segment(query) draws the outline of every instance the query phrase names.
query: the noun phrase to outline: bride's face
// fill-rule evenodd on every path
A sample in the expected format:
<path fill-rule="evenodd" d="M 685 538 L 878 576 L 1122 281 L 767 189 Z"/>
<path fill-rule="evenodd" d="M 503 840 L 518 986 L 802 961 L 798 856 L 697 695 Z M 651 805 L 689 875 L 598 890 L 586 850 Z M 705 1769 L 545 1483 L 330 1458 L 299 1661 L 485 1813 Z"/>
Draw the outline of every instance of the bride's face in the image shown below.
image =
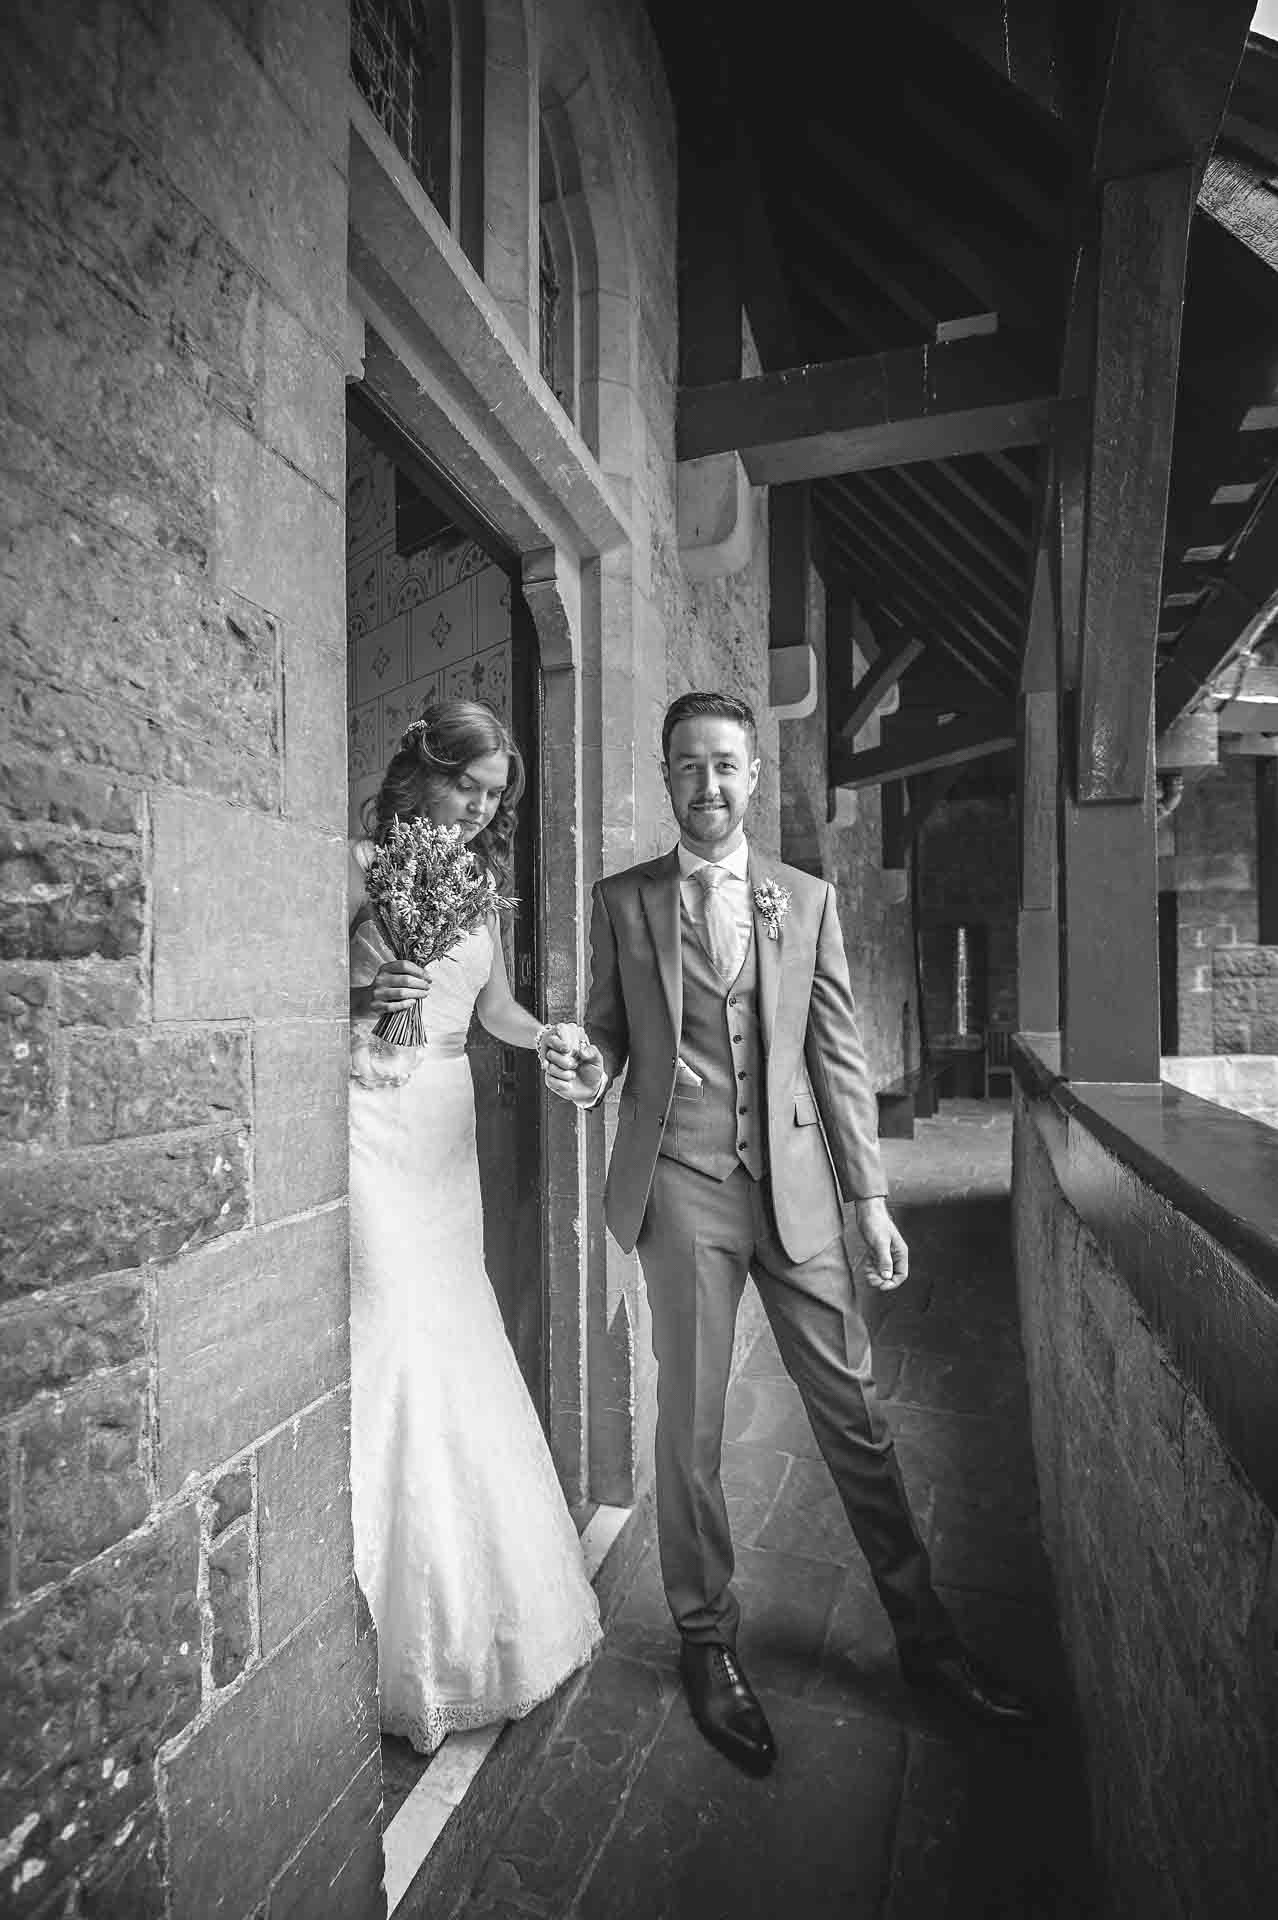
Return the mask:
<path fill-rule="evenodd" d="M 509 758 L 505 753 L 497 752 L 468 764 L 455 779 L 427 802 L 429 816 L 436 825 L 446 826 L 461 825 L 464 841 L 472 841 L 492 820 L 509 780 Z"/>

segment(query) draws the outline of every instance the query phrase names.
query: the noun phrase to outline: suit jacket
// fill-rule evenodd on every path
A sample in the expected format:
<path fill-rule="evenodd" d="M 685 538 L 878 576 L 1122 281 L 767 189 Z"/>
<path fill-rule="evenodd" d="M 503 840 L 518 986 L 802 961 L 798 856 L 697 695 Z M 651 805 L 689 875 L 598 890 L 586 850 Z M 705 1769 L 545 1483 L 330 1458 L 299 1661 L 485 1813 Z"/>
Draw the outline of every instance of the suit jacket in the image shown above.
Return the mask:
<path fill-rule="evenodd" d="M 757 906 L 755 916 L 770 1178 L 779 1237 L 788 1257 L 798 1264 L 820 1251 L 844 1230 L 844 1203 L 887 1193 L 877 1146 L 877 1111 L 855 1015 L 834 890 L 828 883 L 772 859 L 750 846 L 748 879 L 751 892 L 769 878 L 790 891 L 790 906 L 774 941 Z M 592 915 L 592 979 L 585 1024 L 612 1080 L 626 1068 L 605 1195 L 606 1223 L 624 1250 L 633 1248 L 642 1223 L 674 1088 L 682 1018 L 682 980 L 679 863 L 674 851 L 595 883 Z"/>

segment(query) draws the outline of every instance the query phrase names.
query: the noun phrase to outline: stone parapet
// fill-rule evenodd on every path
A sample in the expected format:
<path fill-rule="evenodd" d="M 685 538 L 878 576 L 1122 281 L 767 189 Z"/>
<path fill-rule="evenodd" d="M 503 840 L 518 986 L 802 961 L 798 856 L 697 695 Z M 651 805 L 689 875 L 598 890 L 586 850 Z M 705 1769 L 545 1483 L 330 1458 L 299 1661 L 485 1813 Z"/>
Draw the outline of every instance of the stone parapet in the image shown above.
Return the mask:
<path fill-rule="evenodd" d="M 1019 1049 L 1014 1162 L 1016 1260 L 1043 1528 L 1086 1738 L 1095 1830 L 1107 1884 L 1104 1913 L 1245 1916 L 1264 1910 L 1278 1865 L 1278 1813 L 1271 1788 L 1278 1759 L 1278 1685 L 1273 1662 L 1277 1614 L 1272 1363 L 1278 1351 L 1278 1244 L 1258 1128 L 1174 1090 L 1067 1089 Z M 1213 1179 L 1213 1154 L 1235 1167 L 1233 1182 Z M 1178 1164 L 1159 1164 L 1157 1139 L 1173 1141 Z M 1197 1165 L 1207 1192 L 1196 1200 L 1187 1169 Z"/>

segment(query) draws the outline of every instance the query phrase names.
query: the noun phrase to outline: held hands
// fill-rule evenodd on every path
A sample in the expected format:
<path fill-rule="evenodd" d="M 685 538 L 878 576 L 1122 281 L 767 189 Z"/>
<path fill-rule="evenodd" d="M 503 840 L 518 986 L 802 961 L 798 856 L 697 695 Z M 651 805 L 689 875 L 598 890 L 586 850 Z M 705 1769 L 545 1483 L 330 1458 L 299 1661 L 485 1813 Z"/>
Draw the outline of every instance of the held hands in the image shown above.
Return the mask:
<path fill-rule="evenodd" d="M 429 992 L 430 982 L 425 972 L 408 960 L 396 959 L 380 967 L 372 983 L 370 1004 L 373 1011 L 379 1016 L 396 1008 L 409 1006 Z"/>
<path fill-rule="evenodd" d="M 871 1286 L 884 1291 L 897 1288 L 908 1278 L 908 1250 L 902 1235 L 891 1218 L 884 1198 L 877 1197 L 855 1202 L 856 1224 L 865 1246 L 864 1263 L 866 1276 Z"/>
<path fill-rule="evenodd" d="M 544 1029 L 538 1040 L 537 1049 L 548 1088 L 560 1098 L 579 1106 L 589 1106 L 594 1100 L 604 1076 L 602 1056 L 581 1027 L 576 1022 L 559 1022 Z"/>

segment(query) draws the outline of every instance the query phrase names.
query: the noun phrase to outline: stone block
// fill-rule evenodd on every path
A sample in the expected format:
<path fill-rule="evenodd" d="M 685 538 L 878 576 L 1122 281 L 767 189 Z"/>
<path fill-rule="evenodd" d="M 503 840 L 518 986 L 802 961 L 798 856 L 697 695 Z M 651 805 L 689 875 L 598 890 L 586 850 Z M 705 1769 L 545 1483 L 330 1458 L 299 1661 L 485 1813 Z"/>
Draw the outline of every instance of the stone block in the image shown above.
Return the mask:
<path fill-rule="evenodd" d="M 255 1026 L 253 1040 L 254 1115 L 254 1193 L 256 1219 L 262 1223 L 340 1198 L 347 1189 L 349 1157 L 347 1110 L 349 1055 L 346 1022 L 317 1021 L 261 1021 Z"/>
<path fill-rule="evenodd" d="M 44 1286 L 140 1266 L 241 1228 L 249 1215 L 247 1140 L 236 1131 L 216 1134 L 156 1139 L 32 1160 L 7 1172 L 7 1202 L 0 1224 L 0 1301 Z"/>
<path fill-rule="evenodd" d="M 321 1015 L 348 1015 L 346 885 L 347 851 L 344 839 L 324 838 L 291 824 L 197 802 L 176 794 L 159 794 L 154 801 L 154 1003 L 156 1019 L 241 1019 L 256 1013 L 272 1019 Z"/>
<path fill-rule="evenodd" d="M 1243 1017 L 1252 1013 L 1256 1005 L 1257 981 L 1251 976 L 1237 977 L 1217 972 L 1214 977 L 1214 1015 L 1217 1020 Z"/>
<path fill-rule="evenodd" d="M 125 15 L 121 37 L 123 75 L 121 106 L 125 126 L 136 131 L 174 187 L 196 207 L 220 236 L 322 339 L 340 341 L 345 297 L 347 182 L 299 120 L 280 110 L 278 95 L 255 58 L 213 0 L 188 0 L 180 9 L 165 8 L 150 20 L 141 9 Z"/>
<path fill-rule="evenodd" d="M 334 499 L 225 414 L 214 428 L 214 485 L 216 500 L 214 559 L 216 578 L 223 588 L 276 615 L 305 636 L 307 644 L 344 658 L 346 569 L 344 499 Z"/>
<path fill-rule="evenodd" d="M 252 1481 L 250 1466 L 246 1462 L 226 1473 L 215 1485 L 211 1498 L 212 1502 L 211 1533 L 214 1538 L 240 1518 L 250 1512 L 252 1501 Z"/>
<path fill-rule="evenodd" d="M 335 500 L 344 500 L 346 483 L 345 380 L 341 359 L 332 345 L 323 345 L 277 301 L 266 299 L 263 317 L 262 387 L 260 425 L 265 441 Z"/>
<path fill-rule="evenodd" d="M 6 1865 L 19 1874 L 28 1860 L 44 1860 L 43 1888 L 57 1887 L 82 1863 L 93 1858 L 154 1795 L 154 1755 L 181 1731 L 199 1710 L 201 1631 L 197 1598 L 198 1520 L 193 1506 L 186 1504 L 0 1624 L 0 1668 L 10 1677 L 6 1707 L 6 1775 L 0 1787 L 0 1826 L 12 1836 L 32 1813 L 36 1817 Z"/>
<path fill-rule="evenodd" d="M 206 1472 L 348 1379 L 348 1243 L 345 1211 L 335 1209 L 192 1254 L 160 1276 L 158 1294 L 158 1437 L 160 1485 L 165 1494 L 175 1491 L 189 1474 Z"/>
<path fill-rule="evenodd" d="M 277 751 L 277 633 L 263 605 L 211 586 L 201 573 L 129 535 L 49 498 L 27 483 L 9 476 L 0 483 L 0 505 L 8 549 L 3 563 L 14 598 L 8 665 L 25 679 L 61 692 L 62 752 L 70 746 L 81 763 L 173 776 L 181 770 L 181 751 L 195 764 L 231 769 L 244 754 L 271 763 Z M 105 737 L 102 707 L 77 714 L 70 700 L 77 693 L 144 724 L 144 731 L 117 744 Z M 33 753 L 43 753 L 52 722 L 36 708 L 22 713 L 21 735 Z M 103 635 L 128 635 L 119 653 Z M 259 537 L 269 543 L 271 523 L 267 515 Z"/>
<path fill-rule="evenodd" d="M 87 693 L 55 682 L 30 681 L 0 671 L 0 708 L 8 706 L 20 712 L 22 737 L 27 746 L 60 758 L 70 756 L 144 778 L 205 793 L 242 806 L 278 811 L 282 773 L 274 754 L 240 750 L 233 742 L 234 728 L 208 728 L 203 735 L 175 725 L 160 728 L 151 714 L 121 701 L 120 697 Z"/>
<path fill-rule="evenodd" d="M 150 1512 L 150 1480 L 147 1468 L 147 1374 L 144 1366 L 137 1366 L 87 1383 L 63 1400 L 37 1402 L 24 1417 L 19 1436 L 21 1518 L 17 1541 L 17 1576 L 21 1590 L 29 1592 L 58 1579 L 137 1528 Z"/>
<path fill-rule="evenodd" d="M 142 802 L 140 794 L 93 772 L 51 764 L 47 759 L 12 758 L 0 764 L 0 805 L 24 822 L 40 821 L 97 834 L 136 835 L 142 828 Z"/>
<path fill-rule="evenodd" d="M 1250 1040 L 1250 1048 L 1259 1053 L 1270 1054 L 1278 1051 L 1278 1013 L 1257 1011 L 1251 1023 Z"/>
<path fill-rule="evenodd" d="M 145 988 L 139 963 L 135 961 L 117 963 L 91 958 L 80 962 L 64 963 L 59 969 L 59 1015 L 61 1024 L 75 1026 L 89 1025 L 113 1029 L 132 1025 L 142 1018 L 145 1006 Z"/>
<path fill-rule="evenodd" d="M 50 1129 L 53 1117 L 53 1086 L 52 1015 L 49 1006 L 49 981 L 45 975 L 24 968 L 0 967 L 0 1136 L 9 1141 L 22 1143 L 38 1139 Z"/>
<path fill-rule="evenodd" d="M 185 371 L 192 386 L 243 407 L 256 386 L 261 282 L 208 221 L 120 128 L 114 114 L 100 119 L 50 113 L 47 103 L 24 98 L 19 102 L 22 194 L 99 281 L 120 294 L 133 313 L 147 316 L 158 333 L 157 348 Z"/>
<path fill-rule="evenodd" d="M 41 827 L 0 827 L 0 959 L 59 959 L 98 955 L 115 960 L 140 952 L 144 918 L 144 887 L 138 854 L 133 846 L 57 840 Z"/>
<path fill-rule="evenodd" d="M 211 503 L 210 410 L 150 318 L 85 268 L 48 228 L 17 217 L 4 221 L 4 239 L 12 277 L 6 308 L 6 351 L 0 385 L 14 401 L 35 408 L 43 431 L 78 461 L 101 466 L 104 446 L 118 483 L 161 501 L 200 538 L 208 526 Z"/>
<path fill-rule="evenodd" d="M 161 1762 L 169 1831 L 172 1920 L 207 1920 L 212 1914 L 246 1915 L 377 1750 L 376 1657 L 372 1636 L 357 1635 L 353 1583 L 331 1599 L 205 1723 L 181 1749 Z"/>
<path fill-rule="evenodd" d="M 347 721 L 345 645 L 338 649 L 322 644 L 315 635 L 289 624 L 283 633 L 285 705 L 284 750 L 284 811 L 291 818 L 315 828 L 345 835 L 347 828 Z"/>
<path fill-rule="evenodd" d="M 249 1120 L 252 1107 L 248 1039 L 246 1033 L 224 1028 L 173 1032 L 161 1028 L 105 1035 L 77 1034 L 67 1042 L 67 1107 L 69 1138 L 73 1145 L 87 1145 L 133 1136 Z"/>
<path fill-rule="evenodd" d="M 1247 945 L 1240 944 L 1213 951 L 1212 959 L 1213 971 L 1218 983 L 1225 980 L 1256 979 L 1260 978 L 1271 979 L 1278 978 L 1278 947 Z"/>
<path fill-rule="evenodd" d="M 381 1755 L 371 1757 L 272 1889 L 268 1920 L 349 1920 L 355 1915 L 381 1920 L 387 1907 L 383 1886 Z"/>
<path fill-rule="evenodd" d="M 324 152 L 344 173 L 349 143 L 348 54 L 349 0 L 263 0 L 259 12 L 260 55 L 265 71 Z"/>
<path fill-rule="evenodd" d="M 687 579 L 702 583 L 739 572 L 749 564 L 753 548 L 754 521 L 749 481 L 739 455 L 729 453 L 678 462 L 678 532 L 679 554 Z"/>
<path fill-rule="evenodd" d="M 0 1317 L 0 1418 L 15 1411 L 39 1393 L 58 1391 L 95 1372 L 122 1367 L 142 1357 L 145 1349 L 146 1305 L 143 1281 L 131 1277 L 89 1289 L 56 1293 Z"/>
<path fill-rule="evenodd" d="M 259 1590 L 263 1652 L 272 1652 L 319 1603 L 350 1578 L 353 1559 L 350 1496 L 349 1394 L 343 1390 L 302 1418 L 293 1421 L 264 1443 L 258 1454 L 259 1508 Z"/>
<path fill-rule="evenodd" d="M 1222 1018 L 1214 1022 L 1211 1031 L 1210 1042 L 1217 1051 L 1230 1053 L 1245 1052 L 1251 1044 L 1251 1020 L 1245 1016 L 1237 1018 Z"/>
<path fill-rule="evenodd" d="M 211 1671 L 214 1687 L 224 1687 L 243 1672 L 254 1653 L 251 1595 L 253 1568 L 248 1526 L 242 1522 L 211 1545 L 208 1556 L 208 1598 L 213 1621 Z"/>

